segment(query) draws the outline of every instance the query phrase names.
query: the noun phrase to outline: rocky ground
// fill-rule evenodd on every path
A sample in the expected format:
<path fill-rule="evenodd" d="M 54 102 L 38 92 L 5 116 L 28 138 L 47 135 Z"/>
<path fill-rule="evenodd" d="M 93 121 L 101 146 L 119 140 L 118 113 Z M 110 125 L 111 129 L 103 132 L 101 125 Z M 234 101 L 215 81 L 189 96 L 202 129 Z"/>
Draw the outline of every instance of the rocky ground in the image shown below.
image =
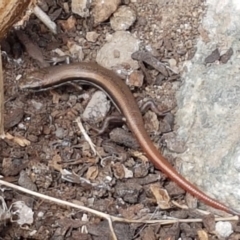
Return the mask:
<path fill-rule="evenodd" d="M 20 30 L 13 30 L 1 43 L 3 54 L 3 65 L 5 72 L 5 130 L 19 141 L 6 140 L 0 142 L 1 173 L 5 180 L 37 192 L 100 211 L 96 214 L 48 201 L 8 188 L 2 188 L 2 197 L 9 208 L 14 203 L 10 212 L 12 220 L 3 217 L 0 235 L 2 239 L 113 239 L 113 233 L 107 220 L 100 216 L 99 212 L 127 219 L 139 219 L 140 223 L 126 223 L 122 222 L 112 223 L 117 239 L 227 239 L 239 239 L 239 227 L 236 221 L 226 222 L 215 222 L 213 215 L 199 210 L 197 201 L 168 179 L 166 175 L 155 169 L 152 163 L 148 161 L 125 124 L 113 124 L 101 135 L 97 135 L 91 126 L 100 127 L 105 117 L 117 111 L 112 103 L 93 88 L 84 86 L 82 90 L 72 86 L 65 86 L 41 92 L 21 92 L 18 88 L 19 83 L 25 74 L 52 65 L 83 61 L 94 61 L 103 66 L 119 73 L 121 77 L 131 89 L 136 99 L 142 102 L 152 99 L 156 104 L 159 111 L 171 111 L 166 117 L 160 117 L 151 110 L 143 113 L 145 127 L 159 151 L 163 151 L 169 162 L 175 166 L 176 160 L 171 153 L 173 138 L 178 126 L 172 124 L 172 118 L 178 109 L 176 95 L 182 84 L 182 77 L 185 62 L 192 59 L 197 49 L 197 38 L 208 36 L 200 23 L 206 11 L 205 1 L 170 1 L 156 0 L 104 1 L 107 7 L 100 5 L 87 4 L 83 1 L 44 0 L 39 3 L 39 7 L 47 14 L 56 25 L 56 35 L 33 15 Z M 79 116 L 90 139 L 88 142 L 79 125 Z M 175 151 L 184 147 L 177 141 L 174 146 Z M 157 220 L 158 222 L 150 224 L 145 220 Z M 94 143 L 95 153 L 91 147 L 90 142 Z M 174 220 L 170 225 L 163 221 Z M 17 205 L 20 201 L 24 208 Z M 29 218 L 24 217 L 25 210 Z M 227 217 L 223 212 L 221 216 Z"/>

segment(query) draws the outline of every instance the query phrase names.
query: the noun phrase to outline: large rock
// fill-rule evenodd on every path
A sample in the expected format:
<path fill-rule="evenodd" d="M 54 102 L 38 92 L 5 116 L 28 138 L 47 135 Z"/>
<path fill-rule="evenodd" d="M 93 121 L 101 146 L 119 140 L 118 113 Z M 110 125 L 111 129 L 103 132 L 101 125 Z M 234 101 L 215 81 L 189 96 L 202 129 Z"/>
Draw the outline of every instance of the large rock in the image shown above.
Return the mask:
<path fill-rule="evenodd" d="M 240 1 L 220 0 L 207 0 L 208 10 L 203 22 L 203 34 L 197 45 L 198 49 L 194 57 L 191 61 L 186 63 L 186 71 L 184 75 L 184 82 L 177 97 L 179 109 L 177 113 L 176 122 L 178 126 L 178 137 L 185 141 L 187 150 L 178 156 L 183 160 L 178 162 L 180 171 L 185 177 L 215 198 L 220 200 L 228 205 L 240 210 L 240 142 L 240 51 Z M 206 57 L 210 55 L 217 47 L 220 51 L 220 55 L 224 54 L 228 49 L 232 48 L 233 54 L 227 64 L 217 60 L 212 63 L 205 63 Z"/>

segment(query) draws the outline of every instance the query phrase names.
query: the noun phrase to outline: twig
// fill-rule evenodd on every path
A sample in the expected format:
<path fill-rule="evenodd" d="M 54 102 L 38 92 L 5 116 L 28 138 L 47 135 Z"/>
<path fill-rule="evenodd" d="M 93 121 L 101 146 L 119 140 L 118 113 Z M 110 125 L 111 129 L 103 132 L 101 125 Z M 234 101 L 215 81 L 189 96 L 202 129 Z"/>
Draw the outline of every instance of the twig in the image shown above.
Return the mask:
<path fill-rule="evenodd" d="M 101 159 L 102 159 L 100 155 L 95 148 L 96 148 L 95 144 L 94 144 L 84 128 L 82 123 L 80 117 L 77 117 L 75 121 L 76 122 L 78 126 L 86 141 L 89 143 L 90 147 L 95 155 L 96 155 Z"/>
<path fill-rule="evenodd" d="M 59 199 L 52 197 L 36 192 L 32 191 L 5 181 L 1 180 L 0 181 L 0 185 L 3 185 L 20 191 L 45 200 L 53 202 L 58 204 L 67 206 L 79 209 L 93 214 L 103 218 L 107 220 L 110 224 L 111 221 L 110 228 L 111 230 L 113 229 L 112 224 L 112 217 L 109 215 L 93 209 L 83 206 L 82 206 L 69 202 Z M 114 240 L 117 240 L 117 238 L 114 232 L 115 231 L 111 231 Z"/>
<path fill-rule="evenodd" d="M 0 185 L 3 185 L 20 191 L 40 198 L 46 200 L 59 204 L 79 209 L 83 211 L 88 212 L 103 218 L 107 220 L 109 222 L 109 226 L 114 240 L 118 240 L 115 234 L 113 229 L 112 222 L 136 223 L 145 223 L 152 224 L 157 223 L 162 225 L 173 224 L 179 222 L 183 223 L 196 222 L 202 222 L 202 219 L 178 219 L 156 220 L 151 220 L 139 219 L 137 220 L 133 219 L 129 219 L 118 217 L 112 216 L 96 210 L 83 206 L 78 205 L 73 203 L 62 200 L 32 191 L 5 181 L 1 180 L 0 181 Z M 233 216 L 231 217 L 217 217 L 216 216 L 215 221 L 238 221 L 238 217 L 237 216 Z"/>
<path fill-rule="evenodd" d="M 55 34 L 57 34 L 57 27 L 55 23 L 55 22 L 52 21 L 46 13 L 41 10 L 42 9 L 37 6 L 36 5 L 33 9 L 33 12 L 36 16 L 41 21 L 47 26 L 49 30 Z"/>

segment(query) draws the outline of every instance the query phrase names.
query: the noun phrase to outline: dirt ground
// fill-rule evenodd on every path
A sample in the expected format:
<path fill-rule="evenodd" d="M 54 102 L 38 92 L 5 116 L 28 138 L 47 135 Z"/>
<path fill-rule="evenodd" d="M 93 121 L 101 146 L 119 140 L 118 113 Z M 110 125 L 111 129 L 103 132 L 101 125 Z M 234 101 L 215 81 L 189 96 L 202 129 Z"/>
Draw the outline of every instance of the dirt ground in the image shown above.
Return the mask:
<path fill-rule="evenodd" d="M 82 91 L 72 86 L 65 86 L 40 92 L 21 92 L 18 88 L 20 76 L 48 65 L 52 65 L 57 54 L 52 51 L 59 48 L 64 52 L 68 51 L 69 42 L 79 44 L 81 38 L 84 61 L 94 61 L 99 50 L 106 41 L 106 34 L 114 33 L 108 20 L 94 27 L 91 12 L 89 17 L 82 18 L 71 12 L 66 13 L 63 8 L 64 3 L 71 6 L 71 1 L 46 0 L 47 8 L 46 13 L 53 18 L 58 28 L 58 34 L 53 35 L 33 14 L 21 31 L 13 30 L 2 43 L 3 57 L 3 65 L 5 73 L 5 130 L 14 136 L 18 136 L 28 140 L 30 144 L 23 147 L 9 140 L 0 142 L 1 173 L 5 180 L 43 194 L 85 206 L 110 215 L 131 219 L 165 219 L 177 218 L 186 219 L 186 223 L 175 223 L 166 225 L 139 223 L 113 223 L 114 232 L 119 240 L 136 239 L 140 240 L 161 239 L 225 239 L 216 235 L 213 215 L 204 215 L 195 209 L 197 204 L 162 173 L 154 168 L 143 154 L 125 125 L 111 125 L 104 134 L 98 135 L 92 130 L 89 123 L 82 123 L 100 155 L 95 155 L 79 129 L 76 118 L 81 116 L 95 89 L 85 86 Z M 141 40 L 141 49 L 145 50 L 150 46 L 155 50 L 150 53 L 163 62 L 174 59 L 177 67 L 181 69 L 182 64 L 194 55 L 196 39 L 199 35 L 199 26 L 205 11 L 204 1 L 185 1 L 145 0 L 131 1 L 123 0 L 121 4 L 131 7 L 137 14 L 137 20 L 128 30 Z M 60 205 L 7 188 L 0 192 L 8 206 L 17 201 L 23 201 L 33 212 L 33 224 L 20 226 L 17 222 L 17 215 L 15 221 L 6 220 L 2 222 L 0 232 L 1 239 L 113 239 L 107 220 L 97 215 Z M 144 65 L 154 84 L 144 81 L 143 86 L 132 88 L 133 93 L 138 99 L 151 98 L 162 112 L 171 108 L 173 116 L 176 108 L 175 94 L 181 84 L 181 72 L 164 76 L 152 67 Z M 144 114 L 144 119 L 151 138 L 161 151 L 165 148 L 163 129 L 168 127 L 165 118 L 157 118 L 161 126 L 159 132 L 151 131 L 155 122 L 150 111 Z M 236 222 L 232 222 L 234 233 L 227 239 L 240 239 L 239 228 Z M 86 34 L 92 31 L 100 35 L 95 42 L 87 41 Z M 128 144 L 119 144 L 112 135 L 119 134 L 118 138 L 128 139 Z M 75 21 L 74 27 L 70 30 L 65 23 L 71 16 Z M 38 50 L 44 54 L 44 61 L 39 60 Z M 161 197 L 166 208 L 162 210 L 159 202 Z M 77 62 L 76 56 L 70 56 L 70 62 Z M 174 165 L 174 158 L 166 156 L 170 162 Z M 203 220 L 203 222 L 192 222 L 193 218 Z M 172 132 L 178 126 L 173 126 Z M 113 104 L 110 112 L 114 111 Z M 67 179 L 68 173 L 71 179 Z M 185 208 L 187 204 L 191 208 Z"/>

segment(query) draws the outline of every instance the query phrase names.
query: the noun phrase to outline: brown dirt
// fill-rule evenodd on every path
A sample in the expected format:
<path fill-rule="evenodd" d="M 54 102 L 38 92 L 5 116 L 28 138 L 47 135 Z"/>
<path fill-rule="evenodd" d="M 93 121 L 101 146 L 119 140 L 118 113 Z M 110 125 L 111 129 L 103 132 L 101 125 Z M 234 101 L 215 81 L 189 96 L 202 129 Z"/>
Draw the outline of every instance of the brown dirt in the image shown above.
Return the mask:
<path fill-rule="evenodd" d="M 84 124 L 102 159 L 94 155 L 77 126 L 75 120 L 83 111 L 88 101 L 79 96 L 83 94 L 73 87 L 61 87 L 53 90 L 28 94 L 19 92 L 18 87 L 18 77 L 40 67 L 39 63 L 26 52 L 13 30 L 3 44 L 8 49 L 8 55 L 4 59 L 5 81 L 5 103 L 6 124 L 5 129 L 14 136 L 20 136 L 30 141 L 30 146 L 22 147 L 10 141 L 0 141 L 1 174 L 7 180 L 47 195 L 68 201 L 74 201 L 86 206 L 112 215 L 135 219 L 159 219 L 166 214 L 174 217 L 185 218 L 204 217 L 194 209 L 183 210 L 171 204 L 166 210 L 157 209 L 157 196 L 170 196 L 171 200 L 177 201 L 180 206 L 185 205 L 185 193 L 152 166 L 141 153 L 141 149 L 135 147 L 134 140 L 130 141 L 133 147 L 115 144 L 109 137 L 109 131 L 99 137 L 90 131 L 88 125 Z M 175 59 L 179 67 L 194 54 L 196 39 L 199 35 L 198 28 L 205 9 L 203 1 L 190 1 L 140 0 L 133 4 L 128 1 L 122 1 L 137 11 L 137 20 L 130 30 L 137 37 L 142 40 L 141 49 L 151 44 L 157 53 L 157 58 L 163 62 L 169 59 Z M 107 221 L 97 216 L 74 209 L 58 205 L 9 189 L 1 193 L 8 206 L 17 201 L 24 201 L 34 212 L 34 223 L 27 228 L 20 227 L 16 222 L 7 221 L 1 225 L 0 235 L 2 239 L 111 239 L 111 234 Z M 59 48 L 64 51 L 68 51 L 67 44 L 70 41 L 77 43 L 84 40 L 83 52 L 85 56 L 84 61 L 94 60 L 97 52 L 105 42 L 106 33 L 112 33 L 109 21 L 94 27 L 91 17 L 84 19 L 72 14 L 66 15 L 63 10 L 58 14 L 64 1 L 60 0 L 57 5 L 55 1 L 49 1 L 48 15 L 58 15 L 55 21 L 60 32 L 55 36 L 33 16 L 29 20 L 23 31 L 42 50 L 45 59 L 51 59 L 53 55 L 52 50 Z M 119 240 L 124 239 L 219 239 L 210 228 L 216 224 L 205 217 L 204 224 L 192 222 L 162 226 L 158 224 L 131 224 L 117 223 L 113 225 L 116 234 Z M 135 95 L 140 98 L 151 97 L 158 105 L 160 109 L 165 110 L 176 105 L 175 94 L 180 85 L 180 74 L 176 77 L 162 78 L 157 71 L 148 67 L 147 70 L 152 78 L 156 79 L 154 84 L 134 90 Z M 65 169 L 76 174 L 79 181 L 69 182 L 62 179 L 60 169 Z M 71 15 L 77 20 L 73 30 L 65 30 L 61 21 L 65 21 Z M 101 35 L 96 42 L 88 42 L 85 38 L 88 31 L 94 31 Z M 161 134 L 152 133 L 152 139 L 160 148 L 165 146 L 161 139 Z M 239 239 L 238 227 L 235 223 L 235 231 L 229 239 Z M 125 168 L 133 173 L 133 177 L 125 178 Z M 84 88 L 84 92 L 90 95 L 94 92 L 91 88 Z M 146 114 L 145 118 L 151 126 L 152 116 Z M 89 180 L 90 184 L 83 183 L 79 177 Z M 164 187 L 168 193 L 156 189 Z M 20 55 L 22 62 L 15 61 Z M 169 161 L 174 164 L 174 160 L 169 156 Z M 83 221 L 85 214 L 87 214 L 87 221 Z M 122 136 L 126 138 L 126 131 Z M 164 123 L 164 119 L 158 119 Z"/>

